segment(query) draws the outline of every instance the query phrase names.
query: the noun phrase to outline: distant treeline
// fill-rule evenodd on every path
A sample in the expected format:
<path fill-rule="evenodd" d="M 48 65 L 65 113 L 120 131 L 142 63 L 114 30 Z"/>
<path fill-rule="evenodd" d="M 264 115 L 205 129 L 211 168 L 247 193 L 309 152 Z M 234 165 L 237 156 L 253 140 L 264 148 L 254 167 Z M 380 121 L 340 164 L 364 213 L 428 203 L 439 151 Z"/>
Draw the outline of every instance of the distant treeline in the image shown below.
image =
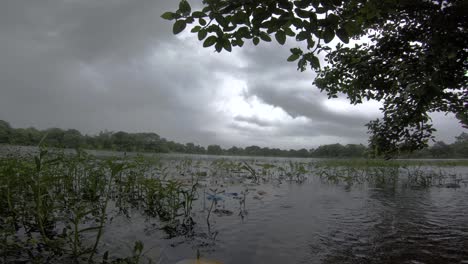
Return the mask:
<path fill-rule="evenodd" d="M 243 148 L 234 146 L 228 149 L 224 149 L 218 145 L 210 145 L 206 147 L 189 143 L 183 144 L 167 140 L 154 133 L 129 133 L 121 131 L 117 132 L 104 131 L 96 135 L 84 135 L 75 129 L 69 129 L 65 130 L 58 128 L 51 128 L 44 130 L 39 130 L 33 127 L 27 128 L 12 128 L 8 122 L 0 120 L 0 144 L 6 144 L 32 146 L 39 144 L 43 138 L 43 144 L 50 147 L 71 148 L 78 148 L 102 150 L 129 151 L 163 153 L 180 153 L 195 154 L 228 155 L 266 156 L 283 157 L 318 157 L 341 158 L 362 158 L 368 156 L 368 148 L 361 144 L 349 144 L 345 145 L 337 144 L 322 145 L 315 149 L 284 150 L 277 148 L 273 148 L 254 146 L 250 146 Z M 441 141 L 437 142 L 431 147 L 403 157 L 418 158 L 468 158 L 468 134 L 463 132 L 460 136 L 456 137 L 456 142 L 452 144 L 446 144 Z"/>

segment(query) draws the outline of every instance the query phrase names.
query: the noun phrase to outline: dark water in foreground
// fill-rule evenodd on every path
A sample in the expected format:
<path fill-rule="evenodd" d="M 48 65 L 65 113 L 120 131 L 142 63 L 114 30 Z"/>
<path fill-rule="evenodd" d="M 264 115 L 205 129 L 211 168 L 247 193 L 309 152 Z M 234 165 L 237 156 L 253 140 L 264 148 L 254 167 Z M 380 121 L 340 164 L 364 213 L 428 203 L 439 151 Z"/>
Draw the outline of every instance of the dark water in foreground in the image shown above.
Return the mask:
<path fill-rule="evenodd" d="M 147 255 L 160 260 L 160 263 L 173 263 L 186 258 L 195 258 L 197 248 L 204 257 L 217 260 L 223 263 L 468 263 L 468 188 L 463 186 L 457 189 L 435 187 L 427 189 L 400 189 L 372 188 L 364 186 L 347 187 L 343 185 L 325 184 L 316 179 L 303 184 L 285 183 L 278 185 L 268 184 L 250 187 L 246 202 L 247 215 L 243 218 L 239 216 L 240 206 L 236 199 L 227 195 L 221 195 L 224 199 L 218 203 L 218 207 L 233 211 L 232 215 L 211 215 L 209 232 L 207 225 L 201 197 L 195 215 L 197 233 L 192 237 L 179 237 L 171 239 L 160 239 L 166 236 L 141 218 L 130 221 L 125 220 L 117 221 L 107 230 L 106 241 L 111 248 L 117 239 L 122 242 L 142 239 L 147 249 Z M 228 186 L 226 192 L 239 192 L 245 187 L 237 186 Z M 216 234 L 215 239 L 209 237 L 209 233 Z M 205 200 L 205 208 L 210 203 Z"/>
<path fill-rule="evenodd" d="M 109 211 L 110 218 L 105 228 L 102 243 L 103 249 L 113 253 L 113 257 L 124 257 L 130 254 L 135 240 L 143 241 L 145 258 L 152 259 L 153 263 L 170 264 L 189 258 L 195 258 L 198 250 L 202 257 L 225 263 L 417 263 L 468 263 L 468 167 L 422 168 L 441 172 L 445 177 L 444 181 L 456 179 L 458 189 L 442 185 L 437 187 L 419 188 L 405 184 L 404 170 L 396 170 L 398 180 L 397 184 L 350 183 L 342 181 L 335 183 L 324 180 L 312 169 L 314 161 L 303 159 L 299 162 L 309 162 L 304 183 L 278 179 L 279 172 L 272 169 L 273 176 L 256 184 L 244 174 L 213 169 L 213 158 L 201 156 L 193 159 L 200 161 L 200 168 L 205 168 L 206 174 L 198 178 L 199 184 L 197 199 L 192 210 L 192 216 L 195 223 L 193 232 L 168 238 L 168 233 L 162 231 L 163 223 L 154 218 L 149 218 L 136 209 L 132 209 L 125 215 Z M 268 162 L 287 167 L 288 159 L 267 160 L 255 158 L 251 165 Z M 173 168 L 181 164 L 180 160 L 165 157 L 166 165 Z M 178 175 L 178 179 L 190 183 L 189 175 Z M 213 209 L 207 222 L 207 212 L 213 203 Z M 223 193 L 211 196 L 213 189 Z M 214 197 L 219 201 L 214 206 Z M 383 175 L 390 178 L 394 175 Z"/>

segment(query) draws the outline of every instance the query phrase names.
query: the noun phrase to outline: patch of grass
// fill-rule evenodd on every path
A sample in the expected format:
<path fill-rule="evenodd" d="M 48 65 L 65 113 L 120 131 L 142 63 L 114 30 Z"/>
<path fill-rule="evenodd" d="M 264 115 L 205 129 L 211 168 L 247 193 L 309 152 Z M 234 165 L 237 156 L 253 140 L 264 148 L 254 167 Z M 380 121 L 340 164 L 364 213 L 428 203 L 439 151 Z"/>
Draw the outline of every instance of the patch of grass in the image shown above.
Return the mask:
<path fill-rule="evenodd" d="M 211 219 L 222 193 L 226 180 L 237 179 L 247 188 L 239 194 L 239 217 L 243 219 L 247 215 L 246 204 L 248 185 L 272 182 L 295 184 L 304 184 L 312 177 L 318 177 L 325 182 L 333 184 L 345 184 L 348 188 L 354 184 L 368 184 L 380 187 L 394 187 L 398 184 L 410 187 L 427 187 L 447 184 L 458 185 L 462 179 L 457 175 L 446 172 L 443 167 L 468 166 L 468 160 L 369 160 L 361 159 L 312 161 L 311 163 L 292 161 L 267 163 L 250 160 L 240 160 L 221 159 L 210 162 L 193 161 L 189 159 L 162 160 L 155 156 L 110 157 L 98 158 L 81 151 L 72 154 L 40 148 L 39 152 L 29 155 L 0 157 L 0 262 L 25 261 L 36 263 L 138 263 L 142 258 L 143 243 L 136 241 L 133 254 L 129 257 L 117 259 L 112 257 L 112 252 L 106 252 L 101 242 L 104 232 L 111 219 L 117 216 L 132 218 L 131 212 L 136 211 L 150 220 L 158 221 L 159 225 L 170 237 L 179 236 L 189 237 L 195 234 L 192 208 L 199 195 L 200 183 L 209 179 L 212 183 L 205 183 L 204 189 L 217 185 L 208 195 L 209 209 L 205 211 L 209 238 L 215 241 L 217 232 L 212 230 Z M 206 199 L 204 191 L 203 204 Z"/>
<path fill-rule="evenodd" d="M 456 160 L 396 160 L 371 159 L 325 159 L 327 160 L 313 161 L 314 165 L 318 166 L 341 167 L 339 166 L 346 167 L 360 168 L 367 167 L 395 167 L 418 166 L 428 166 L 447 167 L 464 166 L 468 166 L 468 160 L 464 159 Z"/>
<path fill-rule="evenodd" d="M 197 181 L 188 187 L 175 179 L 165 180 L 168 171 L 155 159 L 149 160 L 141 157 L 127 158 L 107 158 L 99 159 L 80 151 L 73 155 L 66 155 L 60 152 L 50 152 L 46 149 L 41 149 L 37 155 L 17 157 L 13 156 L 0 158 L 0 258 L 3 263 L 26 260 L 38 263 L 61 263 L 65 262 L 86 263 L 95 263 L 104 258 L 109 263 L 115 262 L 121 263 L 122 259 L 109 260 L 112 253 L 107 252 L 105 256 L 99 254 L 103 230 L 115 213 L 109 207 L 117 208 L 117 214 L 128 214 L 130 208 L 144 208 L 148 216 L 157 218 L 161 221 L 177 227 L 190 221 L 192 204 L 196 197 Z M 135 243 L 134 256 L 123 259 L 128 263 L 137 263 L 141 258 L 143 246 L 140 241 Z"/>

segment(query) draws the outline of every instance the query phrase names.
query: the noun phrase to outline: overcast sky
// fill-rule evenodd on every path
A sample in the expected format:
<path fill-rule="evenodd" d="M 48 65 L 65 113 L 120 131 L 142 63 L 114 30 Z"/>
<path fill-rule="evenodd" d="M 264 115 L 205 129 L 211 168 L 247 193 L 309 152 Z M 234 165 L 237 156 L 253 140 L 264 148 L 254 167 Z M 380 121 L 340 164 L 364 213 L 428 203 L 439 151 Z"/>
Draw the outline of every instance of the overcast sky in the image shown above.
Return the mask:
<path fill-rule="evenodd" d="M 225 147 L 253 145 L 286 148 L 308 148 L 331 143 L 366 143 L 368 137 L 364 124 L 380 116 L 378 102 L 369 102 L 359 106 L 351 106 L 345 98 L 329 100 L 312 85 L 314 75 L 313 71 L 297 72 L 295 63 L 286 62 L 290 48 L 298 45 L 289 39 L 285 48 L 277 44 L 247 45 L 230 53 L 216 53 L 211 49 L 203 49 L 196 37 L 188 32 L 177 36 L 172 35 L 172 23 L 159 18 L 163 12 L 177 10 L 177 0 L 0 0 L 0 118 L 9 122 L 13 127 L 62 128 L 75 128 L 84 133 L 95 134 L 102 130 L 136 132 L 155 132 L 168 139 L 183 143 L 192 142 L 203 145 L 219 144 Z M 438 130 L 437 139 L 449 142 L 464 130 L 452 116 L 435 115 L 433 119 Z"/>

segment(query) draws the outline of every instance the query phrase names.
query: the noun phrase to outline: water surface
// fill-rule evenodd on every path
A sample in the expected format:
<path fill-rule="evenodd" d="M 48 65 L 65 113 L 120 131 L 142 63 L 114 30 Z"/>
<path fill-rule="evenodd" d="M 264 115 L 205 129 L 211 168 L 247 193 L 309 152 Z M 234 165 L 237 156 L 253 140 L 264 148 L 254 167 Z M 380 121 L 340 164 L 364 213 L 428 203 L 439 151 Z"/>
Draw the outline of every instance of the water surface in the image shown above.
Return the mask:
<path fill-rule="evenodd" d="M 169 178 L 180 180 L 189 186 L 198 181 L 197 198 L 192 210 L 193 231 L 174 235 L 164 231 L 165 222 L 147 216 L 138 208 L 132 208 L 126 213 L 119 212 L 115 206 L 109 211 L 109 221 L 106 225 L 102 242 L 103 250 L 108 250 L 116 257 L 124 257 L 131 254 L 133 243 L 138 240 L 143 241 L 145 258 L 150 259 L 157 263 L 176 263 L 184 259 L 195 258 L 198 250 L 203 258 L 218 260 L 223 263 L 425 263 L 468 263 L 468 167 L 440 167 L 428 165 L 412 168 L 383 169 L 362 182 L 349 177 L 350 173 L 361 173 L 353 170 L 344 173 L 339 180 L 323 177 L 316 165 L 318 160 L 300 159 L 244 157 L 225 157 L 220 163 L 219 156 L 161 155 L 162 164 L 169 168 Z M 226 165 L 245 162 L 251 165 L 260 176 L 255 181 L 247 171 L 238 171 Z M 284 177 L 293 164 L 303 164 L 307 172 L 302 173 L 303 179 Z M 411 174 L 430 178 L 430 187 L 417 185 L 411 181 Z M 134 153 L 92 152 L 99 156 L 134 156 Z M 34 153 L 35 148 L 16 148 L 15 152 Z M 336 170 L 331 168 L 328 177 L 346 168 L 341 167 Z M 261 167 L 266 164 L 276 166 L 264 171 Z M 214 203 L 210 216 L 207 221 L 208 211 Z M 180 173 L 181 166 L 185 166 L 184 173 Z M 286 172 L 280 171 L 279 167 L 286 168 Z M 212 196 L 213 191 L 221 193 Z M 220 201 L 213 203 L 213 197 Z"/>

